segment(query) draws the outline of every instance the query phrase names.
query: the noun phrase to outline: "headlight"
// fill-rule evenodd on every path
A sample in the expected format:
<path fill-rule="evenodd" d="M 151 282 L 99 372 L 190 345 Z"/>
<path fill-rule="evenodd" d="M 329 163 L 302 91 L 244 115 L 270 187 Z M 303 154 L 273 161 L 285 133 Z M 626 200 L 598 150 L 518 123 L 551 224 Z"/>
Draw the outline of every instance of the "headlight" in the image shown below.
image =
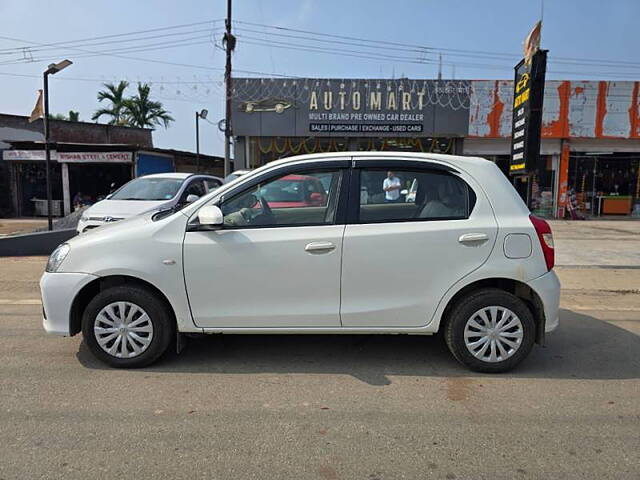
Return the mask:
<path fill-rule="evenodd" d="M 50 256 L 46 268 L 46 272 L 56 272 L 68 254 L 70 250 L 70 245 L 66 243 L 63 243 L 56 248 Z"/>

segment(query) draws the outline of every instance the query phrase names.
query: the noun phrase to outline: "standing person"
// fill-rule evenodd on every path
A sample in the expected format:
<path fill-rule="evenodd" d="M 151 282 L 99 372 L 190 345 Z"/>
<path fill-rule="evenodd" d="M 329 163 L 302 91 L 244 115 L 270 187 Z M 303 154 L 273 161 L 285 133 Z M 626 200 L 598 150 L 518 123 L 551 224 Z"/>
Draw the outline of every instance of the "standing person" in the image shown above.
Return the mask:
<path fill-rule="evenodd" d="M 400 200 L 400 196 L 401 182 L 399 178 L 395 176 L 394 171 L 387 171 L 387 178 L 384 179 L 383 184 L 383 189 L 385 193 L 385 202 L 397 202 Z"/>

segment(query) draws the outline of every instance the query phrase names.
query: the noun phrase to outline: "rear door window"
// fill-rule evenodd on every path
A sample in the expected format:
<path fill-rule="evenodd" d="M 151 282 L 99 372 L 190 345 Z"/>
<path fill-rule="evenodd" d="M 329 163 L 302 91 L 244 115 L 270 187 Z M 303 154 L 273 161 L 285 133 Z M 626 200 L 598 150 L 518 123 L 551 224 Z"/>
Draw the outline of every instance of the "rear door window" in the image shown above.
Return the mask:
<path fill-rule="evenodd" d="M 431 220 L 464 219 L 468 218 L 475 203 L 475 195 L 470 187 L 461 179 L 449 173 L 429 170 L 406 170 L 362 169 L 360 175 L 360 194 L 359 223 L 370 223 Z"/>

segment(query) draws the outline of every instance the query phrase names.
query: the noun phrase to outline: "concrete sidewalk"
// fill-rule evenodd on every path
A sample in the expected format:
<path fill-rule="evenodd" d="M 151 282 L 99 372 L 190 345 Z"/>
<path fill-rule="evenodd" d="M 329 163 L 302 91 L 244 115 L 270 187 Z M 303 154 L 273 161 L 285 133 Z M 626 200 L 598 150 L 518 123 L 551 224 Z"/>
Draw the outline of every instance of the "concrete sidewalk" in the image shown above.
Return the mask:
<path fill-rule="evenodd" d="M 0 218 L 0 236 L 31 232 L 41 228 L 47 228 L 47 218 Z"/>
<path fill-rule="evenodd" d="M 601 220 L 597 221 L 550 221 L 556 249 L 556 265 L 570 267 L 617 267 L 621 269 L 640 269 L 640 221 L 618 220 Z"/>

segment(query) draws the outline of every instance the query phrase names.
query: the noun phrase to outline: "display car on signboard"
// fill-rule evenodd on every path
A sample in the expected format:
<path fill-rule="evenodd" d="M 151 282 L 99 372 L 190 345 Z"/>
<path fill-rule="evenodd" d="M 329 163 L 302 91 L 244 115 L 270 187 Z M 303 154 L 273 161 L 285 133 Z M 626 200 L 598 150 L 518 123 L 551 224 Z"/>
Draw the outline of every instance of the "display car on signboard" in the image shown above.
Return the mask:
<path fill-rule="evenodd" d="M 515 366 L 558 325 L 560 284 L 555 273 L 553 239 L 548 223 L 531 215 L 516 191 L 494 163 L 487 160 L 444 155 L 379 152 L 341 152 L 294 157 L 270 163 L 218 189 L 183 208 L 140 215 L 74 238 L 53 251 L 41 280 L 45 331 L 69 337 L 81 332 L 92 354 L 113 367 L 138 367 L 154 363 L 172 344 L 181 345 L 182 334 L 246 333 L 263 334 L 406 334 L 431 335 L 441 331 L 453 356 L 472 370 L 501 373 Z M 274 186 L 290 188 L 293 180 L 307 181 L 325 193 L 322 201 L 283 205 L 267 198 Z M 416 184 L 414 199 L 407 201 L 396 190 Z"/>
<path fill-rule="evenodd" d="M 84 210 L 77 226 L 78 233 L 82 233 L 109 223 L 114 222 L 149 211 L 155 211 L 184 206 L 198 199 L 202 196 L 220 187 L 223 183 L 222 179 L 214 176 L 185 173 L 164 173 L 143 176 L 130 181 L 104 199 Z"/>

